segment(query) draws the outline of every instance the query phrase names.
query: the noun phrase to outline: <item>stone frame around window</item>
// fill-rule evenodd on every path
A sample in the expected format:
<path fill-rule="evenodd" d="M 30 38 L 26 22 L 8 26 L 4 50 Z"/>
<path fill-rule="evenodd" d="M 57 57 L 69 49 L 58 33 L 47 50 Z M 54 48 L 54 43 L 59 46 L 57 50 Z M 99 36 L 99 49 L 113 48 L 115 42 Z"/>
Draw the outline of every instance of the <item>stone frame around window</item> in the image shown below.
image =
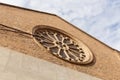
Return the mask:
<path fill-rule="evenodd" d="M 74 37 L 74 36 L 69 34 L 64 31 L 50 26 L 44 25 L 39 25 L 34 27 L 32 32 L 34 39 L 38 44 L 39 46 L 40 44 L 45 48 L 52 54 L 58 57 L 59 58 L 72 63 L 79 64 L 88 64 L 92 62 L 93 62 L 93 54 L 90 50 L 84 43 L 79 40 L 75 38 Z"/>

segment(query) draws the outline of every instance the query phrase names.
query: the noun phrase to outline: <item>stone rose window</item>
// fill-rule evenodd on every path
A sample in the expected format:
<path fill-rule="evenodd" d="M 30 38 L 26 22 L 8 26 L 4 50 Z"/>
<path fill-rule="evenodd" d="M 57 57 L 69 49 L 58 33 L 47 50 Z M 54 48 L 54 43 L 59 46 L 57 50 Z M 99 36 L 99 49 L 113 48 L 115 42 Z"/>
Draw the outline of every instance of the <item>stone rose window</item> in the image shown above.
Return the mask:
<path fill-rule="evenodd" d="M 61 30 L 59 30 L 55 28 L 49 26 L 42 25 L 35 27 L 33 30 L 33 35 L 36 41 L 44 47 L 54 55 L 62 59 L 73 63 L 80 64 L 87 64 L 92 62 L 93 60 L 93 56 L 92 52 L 88 49 L 88 47 L 79 40 L 76 39 L 72 36 L 68 34 Z"/>

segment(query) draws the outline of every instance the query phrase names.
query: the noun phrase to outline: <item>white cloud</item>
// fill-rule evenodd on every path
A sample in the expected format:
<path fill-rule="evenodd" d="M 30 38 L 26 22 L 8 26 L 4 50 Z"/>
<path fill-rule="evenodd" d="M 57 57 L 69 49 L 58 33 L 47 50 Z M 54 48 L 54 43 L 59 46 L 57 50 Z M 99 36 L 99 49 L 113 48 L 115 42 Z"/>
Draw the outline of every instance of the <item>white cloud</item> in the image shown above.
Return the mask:
<path fill-rule="evenodd" d="M 23 6 L 26 0 L 0 0 L 0 2 L 1 2 L 14 5 L 21 6 Z"/>
<path fill-rule="evenodd" d="M 48 1 L 50 0 L 30 0 L 29 7 L 33 9 L 42 10 L 48 12 L 55 13 L 61 16 L 63 16 L 67 15 L 72 18 L 79 17 L 82 17 L 80 18 L 87 16 L 93 16 L 98 14 L 102 12 L 104 7 L 106 6 L 106 0 L 90 0 L 92 1 L 86 0 L 75 0 L 77 1 L 69 0 L 63 0 L 65 1 L 57 0 Z M 79 13 L 79 16 L 78 15 Z"/>

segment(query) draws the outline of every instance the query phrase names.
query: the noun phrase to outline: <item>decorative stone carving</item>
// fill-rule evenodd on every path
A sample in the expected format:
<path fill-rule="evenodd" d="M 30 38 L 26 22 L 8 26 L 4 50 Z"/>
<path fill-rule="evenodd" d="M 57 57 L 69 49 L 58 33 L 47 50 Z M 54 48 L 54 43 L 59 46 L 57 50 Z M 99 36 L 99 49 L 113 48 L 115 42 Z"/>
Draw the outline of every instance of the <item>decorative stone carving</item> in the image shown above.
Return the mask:
<path fill-rule="evenodd" d="M 92 62 L 93 60 L 93 56 L 92 52 L 88 49 L 88 47 L 79 40 L 78 40 L 72 36 L 63 31 L 49 26 L 41 25 L 40 26 L 36 26 L 33 30 L 33 35 L 38 44 L 41 44 L 43 46 L 54 55 L 62 59 L 73 63 L 80 64 L 87 64 Z"/>

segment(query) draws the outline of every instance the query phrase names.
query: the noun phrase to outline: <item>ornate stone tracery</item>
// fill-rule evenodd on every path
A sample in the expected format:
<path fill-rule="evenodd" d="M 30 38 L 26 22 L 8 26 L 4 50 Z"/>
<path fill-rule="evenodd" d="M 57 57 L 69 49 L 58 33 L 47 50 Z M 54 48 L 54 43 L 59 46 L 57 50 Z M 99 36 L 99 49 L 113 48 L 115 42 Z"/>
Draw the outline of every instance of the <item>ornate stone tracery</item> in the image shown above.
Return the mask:
<path fill-rule="evenodd" d="M 42 25 L 40 26 L 36 26 L 38 27 L 33 30 L 33 34 L 35 38 L 36 41 L 42 45 L 54 55 L 62 59 L 73 63 L 82 64 L 87 64 L 91 62 L 92 62 L 93 58 L 93 54 L 91 52 L 88 48 L 87 46 L 86 46 L 80 41 L 79 40 L 77 41 L 69 36 L 69 35 L 66 34 L 62 31 L 49 27 L 51 26 L 46 26 Z"/>

